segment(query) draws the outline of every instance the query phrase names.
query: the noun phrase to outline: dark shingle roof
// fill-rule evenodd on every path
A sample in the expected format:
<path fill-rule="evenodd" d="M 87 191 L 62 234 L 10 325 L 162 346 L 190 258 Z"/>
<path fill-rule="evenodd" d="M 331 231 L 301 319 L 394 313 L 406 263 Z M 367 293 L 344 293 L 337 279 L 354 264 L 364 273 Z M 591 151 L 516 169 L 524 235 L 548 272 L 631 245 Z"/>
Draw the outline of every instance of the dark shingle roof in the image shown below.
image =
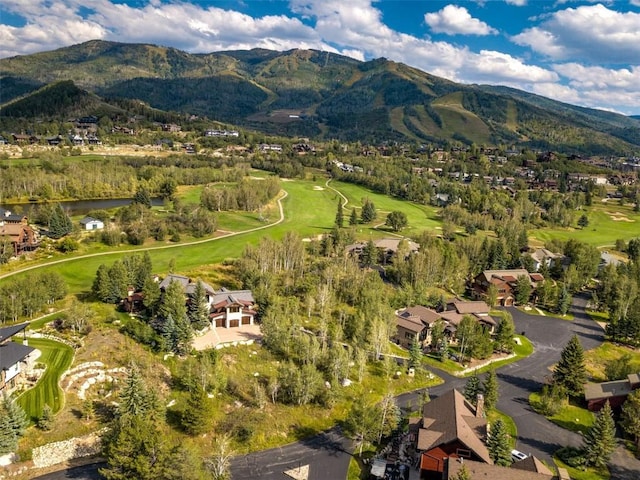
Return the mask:
<path fill-rule="evenodd" d="M 26 322 L 21 324 L 0 328 L 0 343 L 4 341 L 25 329 L 29 325 Z"/>
<path fill-rule="evenodd" d="M 22 360 L 35 350 L 34 348 L 13 342 L 8 342 L 8 343 L 0 345 L 0 370 L 6 370 Z"/>

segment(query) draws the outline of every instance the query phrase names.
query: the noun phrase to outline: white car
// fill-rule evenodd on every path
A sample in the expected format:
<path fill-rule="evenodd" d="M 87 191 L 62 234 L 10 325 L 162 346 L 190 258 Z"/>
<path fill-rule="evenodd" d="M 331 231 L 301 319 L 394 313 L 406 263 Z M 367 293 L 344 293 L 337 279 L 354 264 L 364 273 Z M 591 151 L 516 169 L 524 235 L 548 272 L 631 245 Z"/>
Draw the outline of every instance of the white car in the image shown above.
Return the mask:
<path fill-rule="evenodd" d="M 525 454 L 524 453 L 514 449 L 511 452 L 512 461 L 515 462 L 523 460 L 529 457 Z"/>

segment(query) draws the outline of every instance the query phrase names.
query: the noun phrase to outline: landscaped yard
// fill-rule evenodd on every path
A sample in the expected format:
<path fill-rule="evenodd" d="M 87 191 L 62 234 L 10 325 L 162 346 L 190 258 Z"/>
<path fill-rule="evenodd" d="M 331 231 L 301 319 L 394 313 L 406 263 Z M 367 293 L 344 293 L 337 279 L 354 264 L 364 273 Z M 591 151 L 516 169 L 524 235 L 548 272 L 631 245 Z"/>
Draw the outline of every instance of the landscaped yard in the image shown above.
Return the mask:
<path fill-rule="evenodd" d="M 64 404 L 64 395 L 58 384 L 60 377 L 70 366 L 73 358 L 73 349 L 62 343 L 47 339 L 29 338 L 29 345 L 43 352 L 36 362 L 46 364 L 45 372 L 38 382 L 35 387 L 25 392 L 18 397 L 18 402 L 26 412 L 31 421 L 36 421 L 42 412 L 42 408 L 46 404 L 50 406 L 54 412 L 58 412 Z"/>
<path fill-rule="evenodd" d="M 557 414 L 547 417 L 552 422 L 565 429 L 583 434 L 592 426 L 595 418 L 593 413 L 586 409 L 572 402 L 561 408 Z M 536 411 L 540 411 L 540 400 L 541 398 L 539 393 L 532 393 L 529 397 L 529 403 Z"/>

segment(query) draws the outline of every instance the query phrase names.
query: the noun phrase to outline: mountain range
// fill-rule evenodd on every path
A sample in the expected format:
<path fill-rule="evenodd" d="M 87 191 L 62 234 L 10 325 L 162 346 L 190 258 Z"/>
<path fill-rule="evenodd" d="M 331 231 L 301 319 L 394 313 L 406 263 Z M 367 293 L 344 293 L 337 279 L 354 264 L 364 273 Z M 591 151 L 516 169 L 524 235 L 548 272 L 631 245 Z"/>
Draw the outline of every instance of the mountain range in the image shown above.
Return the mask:
<path fill-rule="evenodd" d="M 84 114 L 109 113 L 126 110 L 126 100 L 136 100 L 160 111 L 195 114 L 219 121 L 268 133 L 367 142 L 394 141 L 432 142 L 442 144 L 500 145 L 591 154 L 637 154 L 640 150 L 640 119 L 609 112 L 575 106 L 507 87 L 459 84 L 384 58 L 364 62 L 332 53 L 313 50 L 293 50 L 282 52 L 259 49 L 196 54 L 150 44 L 128 44 L 96 40 L 51 51 L 0 59 L 0 116 L 50 119 L 74 113 Z"/>

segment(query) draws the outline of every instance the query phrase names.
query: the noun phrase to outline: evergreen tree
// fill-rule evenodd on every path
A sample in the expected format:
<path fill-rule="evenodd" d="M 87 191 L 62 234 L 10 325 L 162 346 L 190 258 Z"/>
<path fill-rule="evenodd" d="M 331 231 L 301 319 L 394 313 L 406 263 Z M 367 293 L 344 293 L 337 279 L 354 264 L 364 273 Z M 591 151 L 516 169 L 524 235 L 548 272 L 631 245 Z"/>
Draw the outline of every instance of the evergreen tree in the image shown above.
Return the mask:
<path fill-rule="evenodd" d="M 474 374 L 468 378 L 465 384 L 463 392 L 464 397 L 472 404 L 475 406 L 477 403 L 477 398 L 478 394 L 482 393 L 482 386 L 476 370 Z"/>
<path fill-rule="evenodd" d="M 578 220 L 578 226 L 582 228 L 582 229 L 586 228 L 589 224 L 589 219 L 585 212 Z"/>
<path fill-rule="evenodd" d="M 0 406 L 0 412 L 7 417 L 11 428 L 15 432 L 16 438 L 20 438 L 24 433 L 29 423 L 29 421 L 25 412 L 7 393 L 4 393 L 1 405 Z"/>
<path fill-rule="evenodd" d="M 170 313 L 164 320 L 159 322 L 158 330 L 164 341 L 164 350 L 171 352 L 175 352 L 176 349 L 177 339 L 176 325 L 172 315 Z"/>
<path fill-rule="evenodd" d="M 193 294 L 189 300 L 188 309 L 188 317 L 194 330 L 202 330 L 206 328 L 210 325 L 209 320 L 209 311 L 206 299 L 206 290 L 202 281 L 197 281 Z"/>
<path fill-rule="evenodd" d="M 143 205 L 148 208 L 151 208 L 151 196 L 148 190 L 144 188 L 139 188 L 135 193 L 131 203 Z"/>
<path fill-rule="evenodd" d="M 47 431 L 51 430 L 53 423 L 54 419 L 52 409 L 46 403 L 43 407 L 41 416 L 39 418 L 37 424 L 38 428 Z"/>
<path fill-rule="evenodd" d="M 637 389 L 630 393 L 622 407 L 620 422 L 622 429 L 629 435 L 635 438 L 636 446 L 636 453 L 640 458 L 640 389 Z"/>
<path fill-rule="evenodd" d="M 92 288 L 92 293 L 101 301 L 107 303 L 112 303 L 116 300 L 111 298 L 111 282 L 109 276 L 109 270 L 107 266 L 103 264 L 101 264 L 96 272 L 96 276 L 93 283 Z"/>
<path fill-rule="evenodd" d="M 193 338 L 193 331 L 186 315 L 185 315 L 175 321 L 175 335 L 174 352 L 178 355 L 185 355 L 191 350 L 191 342 Z"/>
<path fill-rule="evenodd" d="M 158 284 L 150 277 L 148 277 L 142 287 L 142 300 L 144 307 L 148 310 L 150 315 L 154 316 L 159 306 L 159 302 L 161 297 L 161 292 Z"/>
<path fill-rule="evenodd" d="M 410 357 L 409 360 L 409 367 L 416 368 L 420 366 L 422 359 L 422 352 L 420 342 L 416 340 L 414 340 L 411 345 L 409 352 Z"/>
<path fill-rule="evenodd" d="M 17 448 L 18 438 L 10 422 L 10 420 L 4 413 L 0 408 L 0 455 L 13 452 Z"/>
<path fill-rule="evenodd" d="M 366 198 L 363 205 L 361 213 L 361 223 L 367 223 L 372 222 L 377 216 L 376 208 L 372 201 Z"/>
<path fill-rule="evenodd" d="M 70 233 L 73 229 L 73 224 L 71 219 L 65 212 L 60 204 L 57 204 L 53 211 L 49 220 L 49 236 L 56 239 L 60 238 Z"/>
<path fill-rule="evenodd" d="M 515 287 L 515 299 L 518 305 L 523 305 L 528 303 L 531 295 L 532 289 L 529 277 L 528 275 L 522 275 L 518 277 Z"/>
<path fill-rule="evenodd" d="M 494 341 L 494 350 L 503 352 L 512 353 L 514 346 L 514 342 L 513 340 L 515 332 L 515 326 L 511 314 L 504 310 L 504 315 L 499 324 L 496 330 L 496 335 Z"/>
<path fill-rule="evenodd" d="M 486 410 L 492 410 L 496 407 L 498 399 L 499 393 L 499 387 L 497 375 L 494 369 L 490 369 L 486 377 L 483 385 L 484 395 L 484 405 Z"/>
<path fill-rule="evenodd" d="M 152 276 L 153 270 L 152 261 L 150 255 L 147 250 L 140 259 L 139 263 L 135 272 L 135 276 L 133 280 L 134 285 L 137 290 L 142 290 L 146 282 L 149 280 L 153 281 Z"/>
<path fill-rule="evenodd" d="M 127 415 L 123 417 L 117 417 L 111 428 L 102 438 L 103 453 L 107 461 L 107 467 L 100 469 L 100 474 L 108 480 L 154 480 L 163 479 L 167 466 L 169 451 L 162 435 L 155 421 L 146 415 Z"/>
<path fill-rule="evenodd" d="M 512 464 L 511 453 L 511 448 L 509 443 L 509 439 L 505 424 L 501 419 L 497 419 L 490 427 L 490 433 L 487 442 L 487 447 L 490 457 L 496 465 L 504 466 L 508 466 Z"/>
<path fill-rule="evenodd" d="M 335 224 L 338 228 L 342 228 L 344 225 L 344 214 L 343 209 L 342 198 L 338 196 L 338 202 L 337 211 L 335 219 Z"/>
<path fill-rule="evenodd" d="M 361 259 L 363 265 L 367 267 L 371 266 L 376 264 L 378 260 L 378 250 L 375 244 L 371 238 L 365 246 L 362 252 Z"/>
<path fill-rule="evenodd" d="M 121 299 L 126 297 L 128 293 L 129 281 L 129 276 L 124 264 L 120 261 L 116 261 L 108 270 L 108 278 L 109 278 L 107 298 L 109 303 L 118 303 Z"/>
<path fill-rule="evenodd" d="M 615 424 L 612 411 L 608 401 L 607 401 L 602 409 L 598 412 L 594 423 L 591 428 L 587 431 L 583 438 L 584 456 L 586 464 L 600 468 L 605 467 L 616 447 L 615 432 Z"/>
<path fill-rule="evenodd" d="M 182 426 L 187 433 L 191 435 L 198 435 L 206 432 L 209 428 L 209 421 L 211 414 L 211 402 L 205 390 L 198 386 L 190 390 L 186 405 L 181 415 L 180 420 Z"/>
<path fill-rule="evenodd" d="M 586 377 L 586 373 L 583 348 L 577 336 L 575 334 L 562 351 L 560 361 L 555 367 L 553 373 L 553 379 L 555 383 L 563 387 L 569 395 L 577 397 L 583 394 Z"/>
<path fill-rule="evenodd" d="M 148 389 L 143 379 L 139 368 L 135 363 L 131 363 L 129 367 L 127 376 L 124 381 L 119 396 L 119 401 L 117 411 L 118 417 L 127 416 L 140 416 L 155 417 L 160 409 L 159 400 L 153 390 Z"/>
<path fill-rule="evenodd" d="M 564 315 L 568 312 L 571 305 L 572 297 L 570 293 L 567 289 L 566 285 L 564 285 L 558 296 L 557 309 L 558 313 Z"/>
<path fill-rule="evenodd" d="M 353 207 L 351 211 L 350 219 L 349 220 L 349 224 L 350 226 L 354 226 L 358 224 L 359 223 L 358 218 L 357 212 L 355 207 Z"/>
<path fill-rule="evenodd" d="M 176 281 L 171 281 L 165 290 L 160 303 L 159 312 L 159 316 L 166 319 L 170 315 L 172 316 L 177 325 L 179 321 L 186 317 L 187 311 L 185 293 L 182 284 Z"/>

